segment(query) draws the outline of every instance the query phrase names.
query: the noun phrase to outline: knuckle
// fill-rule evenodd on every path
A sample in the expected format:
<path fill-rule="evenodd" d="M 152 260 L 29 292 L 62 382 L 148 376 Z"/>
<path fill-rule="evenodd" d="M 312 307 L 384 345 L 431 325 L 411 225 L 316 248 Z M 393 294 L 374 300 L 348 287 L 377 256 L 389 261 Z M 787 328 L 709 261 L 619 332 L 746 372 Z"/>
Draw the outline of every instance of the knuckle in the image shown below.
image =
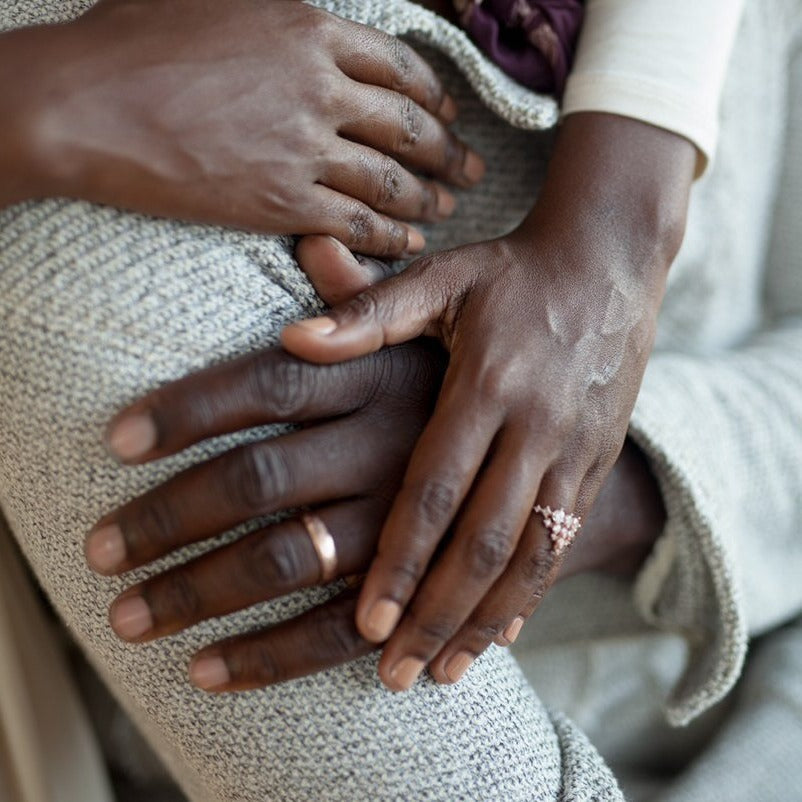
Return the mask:
<path fill-rule="evenodd" d="M 415 638 L 422 642 L 427 653 L 439 649 L 440 645 L 450 640 L 454 635 L 457 629 L 454 622 L 442 615 L 425 615 L 413 607 L 408 612 L 409 621 L 413 628 Z"/>
<path fill-rule="evenodd" d="M 269 588 L 296 588 L 304 574 L 301 557 L 292 538 L 272 535 L 252 538 L 245 547 L 241 555 L 242 574 L 243 580 L 250 583 L 254 588 L 264 591 Z"/>
<path fill-rule="evenodd" d="M 495 621 L 485 624 L 475 624 L 474 631 L 476 640 L 484 646 L 489 646 L 504 630 L 504 621 Z"/>
<path fill-rule="evenodd" d="M 313 6 L 302 12 L 304 17 L 304 37 L 305 39 L 314 41 L 321 45 L 329 43 L 337 31 L 333 23 L 334 19 L 330 14 Z"/>
<path fill-rule="evenodd" d="M 408 242 L 408 235 L 405 229 L 392 221 L 388 220 L 384 240 L 384 255 L 389 256 L 397 255 L 405 250 Z"/>
<path fill-rule="evenodd" d="M 252 374 L 253 395 L 259 405 L 264 406 L 279 416 L 284 417 L 300 412 L 304 409 L 313 390 L 314 374 L 303 362 L 283 356 L 279 359 L 259 360 L 253 365 Z"/>
<path fill-rule="evenodd" d="M 511 388 L 511 368 L 507 365 L 491 363 L 478 367 L 477 376 L 474 382 L 475 393 L 479 401 L 493 408 L 503 405 L 505 400 L 508 396 Z"/>
<path fill-rule="evenodd" d="M 415 102 L 406 96 L 402 101 L 401 116 L 401 133 L 399 146 L 402 150 L 406 150 L 416 145 L 420 140 L 422 135 L 424 123 L 423 112 Z"/>
<path fill-rule="evenodd" d="M 389 586 L 391 590 L 385 594 L 401 604 L 405 603 L 422 577 L 426 566 L 422 561 L 412 556 L 405 556 L 390 563 L 388 567 L 390 578 Z"/>
<path fill-rule="evenodd" d="M 349 301 L 345 309 L 345 316 L 350 320 L 356 322 L 370 322 L 378 319 L 379 313 L 379 305 L 378 300 L 375 294 L 371 289 L 367 289 Z"/>
<path fill-rule="evenodd" d="M 446 132 L 443 145 L 442 156 L 442 167 L 451 174 L 456 175 L 461 175 L 463 165 L 466 155 L 465 147 L 459 139 L 450 132 Z"/>
<path fill-rule="evenodd" d="M 421 183 L 421 202 L 419 214 L 425 219 L 437 214 L 438 200 L 437 192 L 433 185 L 426 183 Z"/>
<path fill-rule="evenodd" d="M 394 162 L 390 161 L 385 163 L 381 169 L 378 184 L 376 188 L 376 201 L 378 206 L 385 207 L 398 200 L 402 193 L 403 189 L 403 180 L 400 166 Z"/>
<path fill-rule="evenodd" d="M 269 647 L 261 641 L 255 641 L 242 646 L 227 661 L 232 670 L 233 679 L 236 680 L 257 683 L 267 683 L 279 681 L 283 678 L 284 672 L 280 661 Z"/>
<path fill-rule="evenodd" d="M 475 650 L 483 649 L 495 640 L 505 627 L 505 622 L 499 621 L 480 623 L 476 623 L 471 626 L 471 642 Z"/>
<path fill-rule="evenodd" d="M 455 508 L 457 497 L 457 490 L 449 482 L 434 478 L 426 478 L 413 496 L 416 517 L 427 525 L 434 527 L 447 525 L 450 521 Z"/>
<path fill-rule="evenodd" d="M 543 593 L 545 589 L 546 584 L 555 564 L 555 556 L 553 551 L 549 545 L 540 545 L 535 548 L 527 555 L 523 565 L 523 575 L 525 580 L 529 586 L 535 589 L 535 592 Z"/>
<path fill-rule="evenodd" d="M 486 529 L 478 532 L 469 539 L 464 552 L 467 567 L 472 577 L 479 579 L 486 579 L 497 575 L 507 565 L 512 553 L 512 541 L 509 534 L 499 529 Z"/>
<path fill-rule="evenodd" d="M 325 607 L 316 609 L 313 626 L 315 647 L 318 655 L 328 662 L 344 662 L 357 656 L 364 652 L 368 642 L 362 638 L 356 628 L 353 615 L 344 615 L 342 610 L 338 609 L 331 610 Z"/>
<path fill-rule="evenodd" d="M 229 459 L 223 473 L 223 488 L 230 503 L 248 513 L 260 513 L 269 508 L 273 500 L 283 497 L 292 491 L 292 479 L 290 475 L 288 462 L 281 447 L 274 443 L 245 447 L 235 454 L 235 458 Z"/>
<path fill-rule="evenodd" d="M 391 84 L 394 91 L 405 93 L 410 87 L 412 83 L 414 71 L 414 54 L 409 46 L 397 37 L 391 37 L 389 56 L 393 71 L 393 78 Z"/>
<path fill-rule="evenodd" d="M 200 617 L 202 610 L 202 603 L 195 584 L 184 571 L 178 571 L 167 579 L 165 583 L 159 590 L 157 602 L 154 606 L 169 613 L 170 617 L 182 621 L 195 621 Z"/>
<path fill-rule="evenodd" d="M 375 236 L 376 228 L 376 220 L 375 216 L 371 210 L 367 208 L 359 208 L 348 217 L 347 226 L 348 246 L 357 250 L 361 248 Z"/>
<path fill-rule="evenodd" d="M 122 527 L 132 551 L 136 553 L 161 553 L 173 547 L 176 535 L 179 530 L 179 517 L 174 507 L 166 497 L 158 495 L 148 500 L 146 505 L 139 511 L 131 525 Z"/>
<path fill-rule="evenodd" d="M 435 74 L 432 71 L 427 78 L 426 87 L 426 94 L 428 106 L 433 112 L 439 110 L 443 102 L 445 95 L 445 88 Z"/>

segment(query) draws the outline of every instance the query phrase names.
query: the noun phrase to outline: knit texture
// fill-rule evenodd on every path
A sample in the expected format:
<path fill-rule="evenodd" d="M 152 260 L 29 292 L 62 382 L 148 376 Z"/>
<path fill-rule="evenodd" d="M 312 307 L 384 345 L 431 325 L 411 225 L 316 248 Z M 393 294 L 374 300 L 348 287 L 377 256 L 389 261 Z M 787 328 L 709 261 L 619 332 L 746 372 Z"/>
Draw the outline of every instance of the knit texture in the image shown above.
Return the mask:
<path fill-rule="evenodd" d="M 293 260 L 291 240 L 148 218 L 83 203 L 52 201 L 19 205 L 0 214 L 0 502 L 32 568 L 74 636 L 194 801 L 373 800 L 621 800 L 616 784 L 591 745 L 561 717 L 555 725 L 507 651 L 494 648 L 476 664 L 465 681 L 452 688 L 421 680 L 410 694 L 391 694 L 379 684 L 374 656 L 310 678 L 251 693 L 211 697 L 190 687 L 185 668 L 196 649 L 224 636 L 280 621 L 330 596 L 329 588 L 298 593 L 146 646 L 123 645 L 112 633 L 107 622 L 108 604 L 125 585 L 210 545 L 196 547 L 121 580 L 99 578 L 87 570 L 82 553 L 84 535 L 99 516 L 187 465 L 255 435 L 221 439 L 155 466 L 123 470 L 102 451 L 101 434 L 109 415 L 147 389 L 211 363 L 275 342 L 283 324 L 320 309 L 320 302 Z M 495 236 L 524 214 L 541 179 L 547 142 L 543 137 L 514 130 L 475 99 L 492 95 L 496 108 L 516 123 L 536 127 L 554 118 L 553 102 L 538 100 L 484 61 L 464 34 L 409 3 L 336 3 L 340 13 L 397 32 L 414 31 L 417 39 L 435 42 L 460 61 L 476 92 L 445 58 L 429 52 L 463 108 L 463 127 L 499 168 L 488 196 L 465 196 L 463 219 L 437 231 L 436 247 L 463 240 L 469 219 L 473 236 Z M 86 2 L 0 2 L 0 19 L 6 27 L 68 17 L 88 7 Z M 505 157 L 508 146 L 538 155 L 522 167 Z M 506 186 L 518 183 L 517 197 L 508 202 Z"/>
<path fill-rule="evenodd" d="M 106 607 L 125 583 L 93 576 L 84 565 L 81 545 L 87 530 L 102 514 L 187 465 L 255 434 L 219 439 L 156 466 L 122 470 L 103 453 L 99 435 L 112 413 L 147 389 L 213 362 L 274 342 L 282 324 L 321 308 L 319 301 L 291 257 L 292 241 L 141 217 L 83 203 L 50 201 L 21 205 L 0 214 L 0 502 L 37 577 L 83 648 L 194 800 L 582 800 L 621 799 L 614 781 L 588 740 L 562 716 L 547 712 L 506 650 L 491 649 L 454 688 L 422 681 L 408 694 L 390 695 L 377 683 L 374 657 L 313 677 L 258 692 L 212 698 L 189 688 L 184 668 L 196 649 L 220 637 L 283 619 L 328 596 L 329 590 L 310 590 L 215 621 L 154 644 L 133 647 L 120 643 L 108 628 Z M 673 722 L 687 721 L 727 693 L 741 671 L 748 632 L 787 619 L 802 607 L 798 592 L 781 578 L 802 568 L 798 472 L 802 459 L 799 419 L 802 394 L 800 244 L 793 217 L 771 224 L 776 201 L 797 202 L 781 154 L 801 152 L 802 125 L 787 122 L 791 88 L 785 78 L 799 2 L 772 0 L 773 15 L 750 3 L 724 98 L 722 136 L 716 167 L 695 189 L 687 240 L 670 278 L 654 357 L 636 411 L 633 432 L 648 451 L 664 492 L 670 517 L 665 536 L 638 582 L 640 614 L 691 643 L 690 662 L 668 706 Z M 554 120 L 549 102 L 522 89 L 485 61 L 462 33 L 408 2 L 342 2 L 325 4 L 348 16 L 439 48 L 426 51 L 462 108 L 458 130 L 485 155 L 489 172 L 480 190 L 462 195 L 455 219 L 427 233 L 433 249 L 500 235 L 514 226 L 532 204 L 542 177 L 552 135 L 510 127 L 542 128 Z M 599 632 L 633 617 L 631 602 L 611 600 L 580 622 L 572 618 L 572 598 L 593 602 L 597 586 L 581 577 L 553 594 L 564 610 L 538 648 L 564 652 L 566 671 L 538 677 L 538 689 L 558 688 Z M 0 23 L 6 27 L 73 16 L 90 4 L 73 0 L 0 0 Z M 579 719 L 609 688 L 587 684 L 568 712 Z M 134 573 L 126 582 L 141 579 L 208 544 Z M 618 675 L 641 671 L 634 644 Z M 772 506 L 770 534 L 758 514 L 768 498 Z M 584 634 L 566 647 L 569 626 Z M 648 706 L 660 702 L 647 692 L 636 701 Z"/>

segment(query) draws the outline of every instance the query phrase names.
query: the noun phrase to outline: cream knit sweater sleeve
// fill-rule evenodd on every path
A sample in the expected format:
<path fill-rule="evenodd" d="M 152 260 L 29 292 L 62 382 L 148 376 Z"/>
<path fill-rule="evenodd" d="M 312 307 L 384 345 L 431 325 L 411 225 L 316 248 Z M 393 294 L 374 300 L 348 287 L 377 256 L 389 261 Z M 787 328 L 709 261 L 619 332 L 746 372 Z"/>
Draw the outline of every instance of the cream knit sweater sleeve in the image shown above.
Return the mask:
<path fill-rule="evenodd" d="M 655 624 L 687 635 L 691 644 L 691 659 L 670 703 L 669 717 L 680 724 L 721 697 L 739 675 L 748 638 L 785 622 L 802 610 L 802 419 L 802 235 L 797 214 L 802 205 L 802 53 L 799 48 L 792 62 L 787 136 L 767 260 L 763 327 L 734 349 L 700 356 L 673 351 L 655 354 L 649 364 L 632 423 L 632 434 L 647 452 L 661 484 L 668 512 L 668 526 L 636 584 L 636 598 L 642 613 Z"/>
<path fill-rule="evenodd" d="M 588 0 L 585 20 L 574 67 L 567 84 L 563 102 L 563 115 L 584 111 L 602 111 L 634 118 L 678 133 L 693 142 L 700 152 L 697 174 L 704 172 L 715 151 L 718 133 L 718 105 L 729 59 L 745 0 Z"/>

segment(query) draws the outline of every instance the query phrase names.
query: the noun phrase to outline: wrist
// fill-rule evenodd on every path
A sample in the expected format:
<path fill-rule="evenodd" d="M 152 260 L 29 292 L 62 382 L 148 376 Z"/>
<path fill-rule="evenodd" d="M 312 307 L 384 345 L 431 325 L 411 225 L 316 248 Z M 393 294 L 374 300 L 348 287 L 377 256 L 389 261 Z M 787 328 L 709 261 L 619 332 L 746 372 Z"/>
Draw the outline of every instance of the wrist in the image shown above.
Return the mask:
<path fill-rule="evenodd" d="M 38 29 L 24 29 L 0 34 L 0 116 L 5 122 L 0 128 L 0 167 L 4 178 L 0 189 L 0 208 L 24 201 L 44 196 L 47 192 L 47 183 L 40 157 L 41 114 L 44 109 L 42 86 L 39 76 L 40 55 L 45 51 L 38 44 Z"/>
<path fill-rule="evenodd" d="M 0 191 L 0 208 L 28 200 L 71 194 L 71 177 L 77 166 L 60 151 L 57 119 L 57 109 L 62 91 L 59 87 L 59 76 L 64 70 L 67 54 L 62 46 L 70 29 L 70 25 L 53 25 L 12 31 L 0 34 L 0 118 L 7 122 L 0 129 L 0 168 L 4 177 Z"/>
<path fill-rule="evenodd" d="M 648 286 L 662 285 L 683 239 L 689 198 L 696 162 L 696 150 L 689 141 L 668 131 L 628 118 L 603 113 L 577 113 L 567 117 L 561 125 L 542 191 L 532 212 L 520 229 L 542 240 L 551 239 L 556 232 L 558 248 L 571 241 L 582 252 L 576 264 L 594 268 L 609 269 L 612 263 L 625 266 L 629 278 L 641 279 Z"/>

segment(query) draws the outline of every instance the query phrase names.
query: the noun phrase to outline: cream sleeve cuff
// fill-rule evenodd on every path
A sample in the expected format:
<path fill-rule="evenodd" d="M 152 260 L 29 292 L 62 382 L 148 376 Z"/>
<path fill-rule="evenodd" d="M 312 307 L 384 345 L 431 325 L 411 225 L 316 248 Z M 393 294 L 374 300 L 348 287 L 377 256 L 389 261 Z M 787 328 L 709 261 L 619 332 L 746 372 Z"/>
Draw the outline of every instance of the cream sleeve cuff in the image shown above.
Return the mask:
<path fill-rule="evenodd" d="M 605 112 L 633 118 L 671 131 L 689 139 L 699 151 L 697 177 L 704 173 L 714 158 L 718 134 L 718 107 L 729 60 L 745 0 L 588 0 L 585 21 L 573 70 L 567 82 L 562 111 L 563 116 L 583 111 Z"/>

